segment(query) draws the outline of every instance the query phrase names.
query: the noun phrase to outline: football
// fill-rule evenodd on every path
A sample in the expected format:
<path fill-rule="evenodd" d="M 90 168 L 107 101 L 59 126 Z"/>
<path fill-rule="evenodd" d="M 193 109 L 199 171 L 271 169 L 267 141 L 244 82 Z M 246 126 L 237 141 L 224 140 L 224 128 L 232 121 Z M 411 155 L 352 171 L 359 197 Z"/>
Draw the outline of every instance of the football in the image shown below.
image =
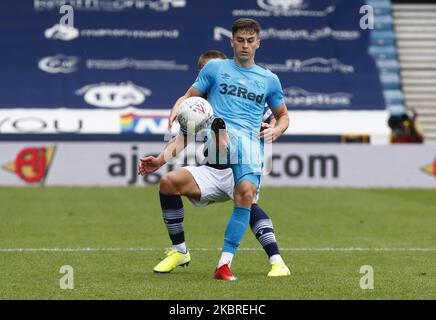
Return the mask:
<path fill-rule="evenodd" d="M 180 125 L 180 130 L 185 133 L 196 133 L 208 126 L 213 116 L 213 109 L 209 102 L 203 98 L 199 97 L 191 97 L 184 100 L 180 105 L 179 113 L 177 118 Z"/>

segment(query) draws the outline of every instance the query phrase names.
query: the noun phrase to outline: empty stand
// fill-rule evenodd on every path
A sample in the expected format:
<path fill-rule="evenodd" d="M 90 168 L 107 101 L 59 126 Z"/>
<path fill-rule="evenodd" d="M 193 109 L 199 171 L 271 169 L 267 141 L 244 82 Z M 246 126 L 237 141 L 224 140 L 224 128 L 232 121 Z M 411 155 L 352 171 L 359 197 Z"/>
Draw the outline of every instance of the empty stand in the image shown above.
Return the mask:
<path fill-rule="evenodd" d="M 436 143 L 436 3 L 432 4 L 421 4 L 420 3 L 398 3 L 393 5 L 393 9 L 394 27 L 396 32 L 399 61 L 401 70 L 401 79 L 405 98 L 405 102 L 407 109 L 414 109 L 418 114 L 418 121 L 425 135 L 427 143 Z"/>

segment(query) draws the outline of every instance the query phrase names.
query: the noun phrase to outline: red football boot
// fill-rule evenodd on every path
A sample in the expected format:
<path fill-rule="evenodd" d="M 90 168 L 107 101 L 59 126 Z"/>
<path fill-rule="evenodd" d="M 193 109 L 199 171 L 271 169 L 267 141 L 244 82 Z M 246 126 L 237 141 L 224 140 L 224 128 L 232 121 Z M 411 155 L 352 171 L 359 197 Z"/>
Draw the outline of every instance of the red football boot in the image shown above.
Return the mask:
<path fill-rule="evenodd" d="M 215 270 L 214 274 L 214 278 L 219 280 L 232 281 L 237 280 L 237 278 L 235 277 L 230 269 L 228 264 L 225 264 L 220 267 L 216 269 Z"/>

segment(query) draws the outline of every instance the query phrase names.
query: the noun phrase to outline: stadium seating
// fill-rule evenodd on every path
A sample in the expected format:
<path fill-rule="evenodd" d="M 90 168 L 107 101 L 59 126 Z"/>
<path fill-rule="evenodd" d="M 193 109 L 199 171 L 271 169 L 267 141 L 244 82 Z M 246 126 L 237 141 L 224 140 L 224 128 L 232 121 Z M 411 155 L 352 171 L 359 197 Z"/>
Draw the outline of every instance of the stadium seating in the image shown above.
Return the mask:
<path fill-rule="evenodd" d="M 378 21 L 375 25 L 375 29 L 371 31 L 371 42 L 369 51 L 375 60 L 380 73 L 380 80 L 383 86 L 384 97 L 386 106 L 390 113 L 396 115 L 404 114 L 406 111 L 404 104 L 404 97 L 401 88 L 400 74 L 396 44 L 396 39 L 393 24 L 392 13 L 392 9 L 390 0 L 368 0 L 366 3 L 374 8 L 374 21 Z"/>
<path fill-rule="evenodd" d="M 425 142 L 432 144 L 436 143 L 436 46 L 436 1 L 426 1 L 428 3 L 417 3 L 425 1 L 402 1 L 393 5 L 393 13 L 395 29 L 397 36 L 397 42 L 405 102 L 408 112 L 413 111 L 417 112 L 418 116 L 417 120 L 425 135 Z"/>

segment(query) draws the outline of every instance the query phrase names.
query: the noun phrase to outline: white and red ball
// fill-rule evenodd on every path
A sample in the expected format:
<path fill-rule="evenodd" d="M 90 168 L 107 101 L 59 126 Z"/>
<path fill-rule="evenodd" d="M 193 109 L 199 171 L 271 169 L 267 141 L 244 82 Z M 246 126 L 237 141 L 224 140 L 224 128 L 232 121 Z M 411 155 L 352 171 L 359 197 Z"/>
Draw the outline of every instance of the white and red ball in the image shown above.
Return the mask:
<path fill-rule="evenodd" d="M 179 106 L 178 121 L 180 125 L 181 130 L 186 133 L 196 133 L 208 126 L 213 116 L 213 109 L 209 102 L 203 98 L 199 97 L 191 97 L 184 100 Z"/>

